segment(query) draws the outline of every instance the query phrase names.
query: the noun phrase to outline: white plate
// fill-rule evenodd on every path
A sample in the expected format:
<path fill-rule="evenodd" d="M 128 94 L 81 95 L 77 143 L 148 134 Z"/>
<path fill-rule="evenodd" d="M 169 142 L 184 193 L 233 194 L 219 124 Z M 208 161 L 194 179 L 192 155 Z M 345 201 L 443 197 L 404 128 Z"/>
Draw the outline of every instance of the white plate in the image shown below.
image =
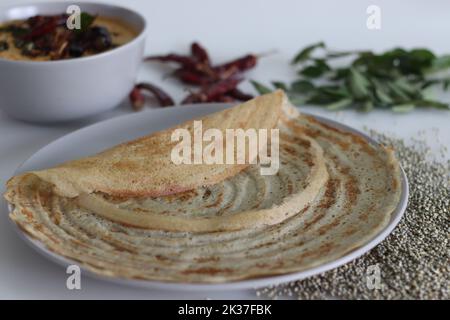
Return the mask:
<path fill-rule="evenodd" d="M 27 171 L 47 168 L 68 160 L 93 154 L 112 146 L 177 124 L 184 121 L 218 111 L 230 106 L 229 104 L 202 104 L 204 105 L 183 106 L 144 111 L 103 121 L 76 131 L 60 138 L 51 143 L 40 150 L 27 160 L 16 170 L 15 174 Z M 180 290 L 191 290 L 202 291 L 248 289 L 301 279 L 335 268 L 355 259 L 368 251 L 385 239 L 392 231 L 398 223 L 403 215 L 407 205 L 408 193 L 408 183 L 405 175 L 402 169 L 402 191 L 400 203 L 393 214 L 389 223 L 382 231 L 366 244 L 338 259 L 304 271 L 287 274 L 220 284 L 199 284 L 177 283 L 124 279 L 101 276 L 83 269 L 83 274 L 117 283 L 144 287 Z M 25 234 L 13 223 L 12 223 L 19 235 L 36 250 L 53 261 L 65 266 L 77 263 L 50 251 L 41 243 Z M 325 118 L 314 116 L 319 120 L 337 128 L 353 132 L 376 144 L 374 140 L 359 131 Z"/>

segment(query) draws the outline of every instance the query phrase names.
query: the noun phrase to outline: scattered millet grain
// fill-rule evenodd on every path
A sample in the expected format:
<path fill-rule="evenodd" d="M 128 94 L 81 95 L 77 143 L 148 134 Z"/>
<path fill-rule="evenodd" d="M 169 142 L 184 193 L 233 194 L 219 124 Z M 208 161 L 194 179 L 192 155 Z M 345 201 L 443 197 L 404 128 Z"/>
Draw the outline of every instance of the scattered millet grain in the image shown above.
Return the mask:
<path fill-rule="evenodd" d="M 413 144 L 407 144 L 402 140 L 389 137 L 372 131 L 371 135 L 383 144 L 393 146 L 408 178 L 410 190 L 409 204 L 403 219 L 388 238 L 365 255 L 343 266 L 319 275 L 302 280 L 261 289 L 257 291 L 257 295 L 264 298 L 333 299 L 450 299 L 450 243 L 449 239 L 450 223 L 450 160 L 442 161 L 430 158 L 430 151 L 424 142 L 416 139 Z M 376 265 L 380 268 L 380 287 L 370 289 L 367 283 L 367 268 Z M 446 146 L 442 146 L 440 157 L 444 156 Z"/>

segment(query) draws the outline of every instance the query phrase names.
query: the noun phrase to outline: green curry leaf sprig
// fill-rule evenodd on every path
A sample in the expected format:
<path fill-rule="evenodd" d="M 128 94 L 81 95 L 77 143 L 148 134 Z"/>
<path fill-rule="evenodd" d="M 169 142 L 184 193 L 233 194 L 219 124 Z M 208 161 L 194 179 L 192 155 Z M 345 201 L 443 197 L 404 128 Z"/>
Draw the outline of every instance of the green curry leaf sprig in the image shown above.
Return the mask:
<path fill-rule="evenodd" d="M 351 107 L 364 111 L 369 111 L 375 108 L 381 108 L 390 109 L 396 112 L 408 112 L 417 107 L 429 107 L 450 110 L 448 103 L 430 99 L 427 95 L 425 89 L 439 84 L 446 91 L 450 86 L 450 78 L 432 77 L 438 72 L 450 68 L 450 55 L 437 57 L 431 50 L 421 48 L 409 50 L 398 48 L 378 54 L 368 51 L 352 51 L 338 52 L 328 50 L 323 42 L 306 47 L 292 59 L 292 65 L 299 68 L 298 72 L 299 78 L 289 85 L 280 81 L 271 82 L 274 88 L 280 88 L 286 91 L 294 104 L 307 104 L 320 105 L 332 110 L 338 110 Z M 274 89 L 252 80 L 253 87 L 261 94 L 270 92 Z M 344 58 L 351 62 L 343 66 L 334 67 L 335 61 Z"/>

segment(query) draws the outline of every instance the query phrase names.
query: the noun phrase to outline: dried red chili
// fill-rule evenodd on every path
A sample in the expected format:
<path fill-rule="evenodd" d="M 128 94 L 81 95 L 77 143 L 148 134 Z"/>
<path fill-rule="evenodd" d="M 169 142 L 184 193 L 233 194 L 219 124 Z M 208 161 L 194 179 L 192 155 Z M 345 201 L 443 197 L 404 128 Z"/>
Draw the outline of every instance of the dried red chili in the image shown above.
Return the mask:
<path fill-rule="evenodd" d="M 145 98 L 143 94 L 142 93 L 140 88 L 134 87 L 132 91 L 130 92 L 129 97 L 130 101 L 132 106 L 135 111 L 138 111 L 142 109 L 145 103 Z"/>
<path fill-rule="evenodd" d="M 250 54 L 243 57 L 229 62 L 215 67 L 213 69 L 216 73 L 220 74 L 224 73 L 229 72 L 230 69 L 235 69 L 240 72 L 243 72 L 248 70 L 256 66 L 257 62 L 257 56 L 255 55 Z"/>
<path fill-rule="evenodd" d="M 239 90 L 237 86 L 242 80 L 240 75 L 244 72 L 254 67 L 257 64 L 258 56 L 250 54 L 220 65 L 212 66 L 208 51 L 198 43 L 195 42 L 191 44 L 191 56 L 180 55 L 172 53 L 165 55 L 150 56 L 144 59 L 147 61 L 171 62 L 179 65 L 179 68 L 174 72 L 174 76 L 186 84 L 202 87 L 199 91 L 188 95 L 181 104 L 209 102 L 221 102 L 246 101 L 254 97 Z"/>
<path fill-rule="evenodd" d="M 206 49 L 202 47 L 199 43 L 195 42 L 191 44 L 191 53 L 192 55 L 198 62 L 210 65 L 210 62 L 209 55 L 206 50 Z"/>
<path fill-rule="evenodd" d="M 195 103 L 210 102 L 214 102 L 218 99 L 222 99 L 225 94 L 236 87 L 242 80 L 238 78 L 228 78 L 230 79 L 223 80 L 204 87 L 198 92 L 188 95 L 182 102 L 182 104 Z"/>
<path fill-rule="evenodd" d="M 255 98 L 251 95 L 243 92 L 237 88 L 234 88 L 228 92 L 228 95 L 235 99 L 239 100 L 240 101 L 247 101 L 252 99 Z"/>
<path fill-rule="evenodd" d="M 67 15 L 56 15 L 54 16 L 47 16 L 49 17 L 40 16 L 32 17 L 28 19 L 28 23 L 32 26 L 31 32 L 24 35 L 23 40 L 31 40 L 45 35 L 51 33 L 59 26 L 63 25 L 67 19 Z"/>
<path fill-rule="evenodd" d="M 203 63 L 198 62 L 194 59 L 190 57 L 176 54 L 167 54 L 169 55 L 149 56 L 143 60 L 148 61 L 172 62 L 179 64 L 183 69 L 194 71 L 205 74 L 210 76 L 214 75 L 212 69 L 207 65 Z"/>
<path fill-rule="evenodd" d="M 204 85 L 210 83 L 215 80 L 210 77 L 198 72 L 182 68 L 180 68 L 174 72 L 174 75 L 184 83 L 192 85 Z"/>
<path fill-rule="evenodd" d="M 135 86 L 135 90 L 137 87 L 137 89 L 150 92 L 156 98 L 158 102 L 161 106 L 171 106 L 175 104 L 173 99 L 164 91 L 160 88 L 152 84 L 148 83 L 140 83 Z"/>

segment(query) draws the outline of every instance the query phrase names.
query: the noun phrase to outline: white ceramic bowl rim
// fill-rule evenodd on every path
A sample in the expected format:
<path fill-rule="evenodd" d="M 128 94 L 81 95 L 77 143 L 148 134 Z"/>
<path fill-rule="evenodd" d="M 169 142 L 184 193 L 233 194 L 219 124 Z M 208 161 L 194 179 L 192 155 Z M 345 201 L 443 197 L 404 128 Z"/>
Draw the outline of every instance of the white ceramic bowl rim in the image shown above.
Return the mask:
<path fill-rule="evenodd" d="M 147 28 L 147 21 L 143 15 L 133 9 L 119 5 L 105 3 L 85 1 L 64 2 L 46 1 L 48 2 L 27 3 L 16 5 L 0 6 L 0 12 L 5 12 L 17 8 L 36 7 L 38 8 L 43 6 L 45 7 L 53 5 L 57 6 L 80 5 L 84 4 L 92 6 L 96 6 L 106 8 L 114 8 L 130 12 L 141 20 L 142 27 L 138 35 L 129 42 L 107 51 L 100 53 L 84 57 L 47 61 L 13 60 L 0 58 L 0 62 L 4 63 L 19 64 L 48 65 L 73 63 L 74 61 L 79 62 L 97 59 L 113 54 L 120 50 L 126 50 L 130 46 L 137 42 L 142 38 L 146 36 Z M 4 21 L 0 21 L 1 24 Z"/>

